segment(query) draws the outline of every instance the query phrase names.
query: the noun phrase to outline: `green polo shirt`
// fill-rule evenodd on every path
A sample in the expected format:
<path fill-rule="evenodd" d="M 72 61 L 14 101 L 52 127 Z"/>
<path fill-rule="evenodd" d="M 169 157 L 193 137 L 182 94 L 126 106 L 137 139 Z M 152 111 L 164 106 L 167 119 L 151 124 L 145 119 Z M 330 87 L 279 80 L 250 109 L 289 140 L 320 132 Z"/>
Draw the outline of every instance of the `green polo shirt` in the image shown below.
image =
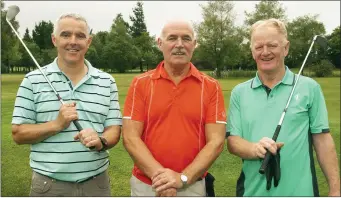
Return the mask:
<path fill-rule="evenodd" d="M 249 160 L 243 159 L 242 171 L 237 183 L 237 196 L 314 196 L 318 195 L 318 190 L 316 176 L 314 167 L 312 147 L 312 134 L 316 133 L 329 132 L 328 117 L 325 101 L 320 85 L 312 79 L 304 76 L 301 76 L 295 90 L 283 122 L 281 130 L 278 137 L 277 142 L 284 142 L 284 146 L 281 150 L 281 178 L 278 187 L 272 186 L 270 190 L 266 190 L 266 177 L 258 172 L 262 162 L 261 160 Z M 288 99 L 297 75 L 294 75 L 286 66 L 286 72 L 284 78 L 268 93 L 259 78 L 257 73 L 256 77 L 238 85 L 231 92 L 227 126 L 227 131 L 228 135 L 239 136 L 250 142 L 258 142 L 261 138 L 266 137 L 272 138 Z"/>
<path fill-rule="evenodd" d="M 83 129 L 88 128 L 93 128 L 100 136 L 106 127 L 113 125 L 121 125 L 121 114 L 118 99 L 118 92 L 115 80 L 110 74 L 101 71 L 91 66 L 90 62 L 84 61 L 88 68 L 88 72 L 80 82 L 75 87 L 57 65 L 57 58 L 52 63 L 42 68 L 47 77 L 65 102 L 75 101 L 80 124 Z M 30 161 L 30 165 L 33 170 L 42 174 L 62 181 L 79 182 L 83 181 L 106 170 L 109 164 L 108 151 L 103 152 L 91 151 L 79 142 L 72 138 L 79 132 L 72 122 L 69 127 L 50 137 L 36 144 L 31 145 Z M 57 118 L 61 104 L 39 70 L 36 70 L 27 74 L 23 80 L 18 90 L 13 113 L 12 124 L 39 124 L 54 120 Z"/>

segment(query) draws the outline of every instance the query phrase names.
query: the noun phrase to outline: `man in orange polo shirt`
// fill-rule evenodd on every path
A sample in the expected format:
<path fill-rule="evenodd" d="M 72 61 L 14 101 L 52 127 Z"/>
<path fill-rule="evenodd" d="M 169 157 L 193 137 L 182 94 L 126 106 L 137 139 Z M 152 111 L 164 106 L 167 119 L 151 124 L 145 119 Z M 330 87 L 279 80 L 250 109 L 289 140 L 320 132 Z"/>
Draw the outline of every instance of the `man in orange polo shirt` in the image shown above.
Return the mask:
<path fill-rule="evenodd" d="M 135 77 L 129 89 L 124 108 L 123 131 L 123 143 L 135 163 L 130 182 L 132 196 L 206 196 L 204 176 L 209 168 L 222 151 L 225 137 L 226 116 L 223 96 L 221 88 L 216 80 L 198 71 L 190 61 L 196 45 L 193 28 L 188 22 L 180 21 L 173 21 L 166 24 L 162 30 L 161 36 L 158 40 L 158 45 L 165 59 L 155 69 Z"/>

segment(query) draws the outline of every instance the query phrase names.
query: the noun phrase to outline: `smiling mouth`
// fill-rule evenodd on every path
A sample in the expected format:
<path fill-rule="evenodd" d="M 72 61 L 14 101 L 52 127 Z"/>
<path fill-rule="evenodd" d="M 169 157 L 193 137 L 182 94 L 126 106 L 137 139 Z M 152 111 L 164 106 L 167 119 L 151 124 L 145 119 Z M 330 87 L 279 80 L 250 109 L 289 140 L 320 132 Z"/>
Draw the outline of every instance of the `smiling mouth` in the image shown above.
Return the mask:
<path fill-rule="evenodd" d="M 75 49 L 67 49 L 68 52 L 73 52 L 71 53 L 79 52 L 81 50 Z"/>
<path fill-rule="evenodd" d="M 265 58 L 260 60 L 263 60 L 261 61 L 268 62 L 274 59 L 275 58 L 267 58 L 265 59 Z"/>
<path fill-rule="evenodd" d="M 172 55 L 181 56 L 186 54 L 182 52 L 175 52 L 177 53 L 172 53 Z"/>

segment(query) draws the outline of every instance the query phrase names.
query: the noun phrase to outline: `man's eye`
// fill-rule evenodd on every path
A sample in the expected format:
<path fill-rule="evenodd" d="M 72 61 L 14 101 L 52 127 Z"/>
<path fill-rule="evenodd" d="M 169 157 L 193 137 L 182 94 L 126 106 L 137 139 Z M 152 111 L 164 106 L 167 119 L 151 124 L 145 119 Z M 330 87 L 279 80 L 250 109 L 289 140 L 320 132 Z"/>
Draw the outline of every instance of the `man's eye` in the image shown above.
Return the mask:
<path fill-rule="evenodd" d="M 168 38 L 168 40 L 176 40 L 176 38 L 175 37 L 172 37 Z"/>
<path fill-rule="evenodd" d="M 69 37 L 71 35 L 68 33 L 62 33 L 61 36 L 64 37 Z"/>
<path fill-rule="evenodd" d="M 86 38 L 85 34 L 77 34 L 77 38 L 83 39 Z"/>
<path fill-rule="evenodd" d="M 189 41 L 193 40 L 189 37 L 186 37 L 182 40 Z"/>

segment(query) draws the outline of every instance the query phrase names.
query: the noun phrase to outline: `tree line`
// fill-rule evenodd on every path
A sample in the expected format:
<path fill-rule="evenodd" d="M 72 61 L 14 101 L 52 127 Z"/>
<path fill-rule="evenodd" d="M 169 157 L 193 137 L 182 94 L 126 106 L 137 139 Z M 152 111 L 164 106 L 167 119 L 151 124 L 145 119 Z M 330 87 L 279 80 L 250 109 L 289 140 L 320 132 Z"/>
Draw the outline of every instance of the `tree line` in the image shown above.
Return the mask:
<path fill-rule="evenodd" d="M 288 36 L 290 43 L 289 54 L 285 62 L 290 68 L 300 67 L 304 59 L 314 35 L 324 35 L 330 47 L 325 52 L 316 46 L 308 62 L 312 64 L 323 60 L 329 60 L 335 67 L 340 68 L 340 26 L 336 27 L 331 34 L 327 34 L 323 23 L 318 20 L 318 14 L 309 14 L 288 20 L 285 8 L 279 1 L 260 1 L 252 12 L 245 12 L 245 19 L 243 25 L 239 26 L 235 24 L 236 15 L 234 11 L 234 1 L 222 1 L 211 1 L 201 6 L 203 19 L 201 23 L 193 24 L 198 43 L 192 61 L 199 69 L 216 70 L 218 78 L 223 70 L 252 70 L 256 69 L 250 50 L 249 31 L 252 24 L 261 19 L 276 18 L 282 20 L 287 24 Z M 93 40 L 86 57 L 94 66 L 105 71 L 123 73 L 134 69 L 142 72 L 147 69 L 153 69 L 163 58 L 162 54 L 158 48 L 155 35 L 151 36 L 146 26 L 142 2 L 137 2 L 129 21 L 125 21 L 121 13 L 117 14 L 112 23 L 109 31 L 100 31 L 93 35 Z M 4 2 L 1 1 L 1 73 L 27 72 L 35 69 L 35 65 L 5 20 L 7 10 L 4 9 Z M 41 66 L 51 62 L 57 55 L 51 40 L 54 24 L 50 21 L 41 20 L 31 32 L 26 28 L 23 40 Z M 19 26 L 19 22 L 14 19 L 12 23 L 17 30 Z"/>

